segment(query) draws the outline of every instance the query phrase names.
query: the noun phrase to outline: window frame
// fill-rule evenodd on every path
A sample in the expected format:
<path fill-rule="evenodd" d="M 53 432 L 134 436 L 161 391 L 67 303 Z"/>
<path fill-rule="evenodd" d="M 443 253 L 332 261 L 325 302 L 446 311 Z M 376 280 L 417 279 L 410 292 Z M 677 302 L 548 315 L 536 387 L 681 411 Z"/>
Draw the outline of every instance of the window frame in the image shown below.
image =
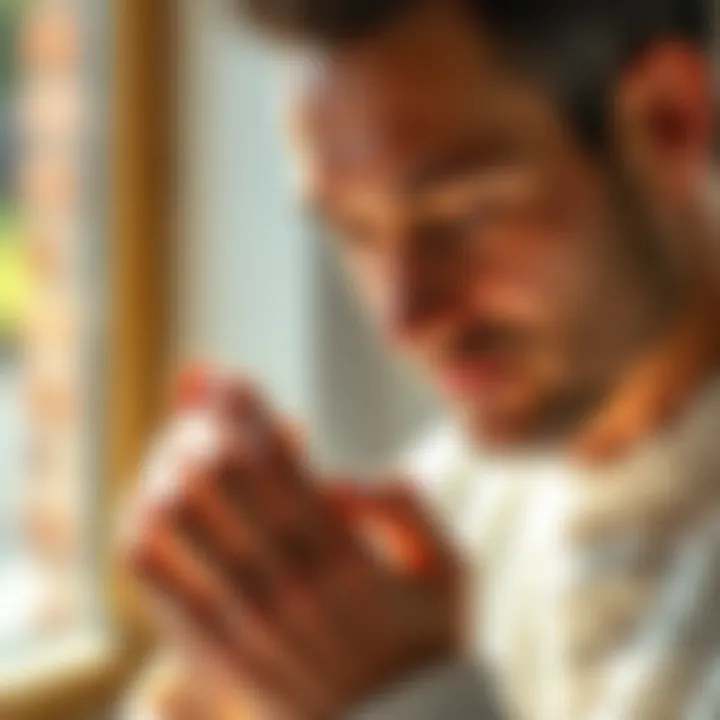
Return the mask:
<path fill-rule="evenodd" d="M 106 591 L 107 637 L 82 639 L 70 650 L 18 671 L 17 678 L 0 686 L 0 716 L 24 720 L 48 718 L 75 720 L 80 714 L 99 709 L 110 702 L 146 654 L 150 639 L 131 585 L 113 557 L 117 512 L 133 485 L 142 451 L 162 415 L 171 346 L 169 304 L 172 276 L 173 125 L 177 31 L 175 0 L 125 0 L 108 3 L 107 15 L 110 44 L 107 150 L 109 183 L 108 211 L 103 226 L 110 246 L 106 256 L 109 314 L 106 338 L 102 441 L 98 477 L 100 484 L 99 516 L 95 524 L 100 534 L 100 572 Z"/>

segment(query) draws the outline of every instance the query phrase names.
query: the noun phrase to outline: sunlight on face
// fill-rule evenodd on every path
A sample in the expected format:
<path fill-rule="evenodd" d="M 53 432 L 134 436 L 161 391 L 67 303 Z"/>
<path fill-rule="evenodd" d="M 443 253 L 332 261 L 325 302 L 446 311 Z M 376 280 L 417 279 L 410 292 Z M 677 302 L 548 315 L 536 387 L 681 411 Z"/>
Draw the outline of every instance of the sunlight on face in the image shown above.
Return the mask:
<path fill-rule="evenodd" d="M 296 97 L 297 138 L 306 173 L 305 194 L 338 243 L 351 277 L 385 337 L 421 364 L 454 405 L 466 412 L 474 431 L 490 440 L 508 442 L 527 438 L 561 421 L 562 414 L 581 409 L 622 351 L 634 319 L 628 310 L 631 281 L 615 236 L 611 203 L 602 174 L 574 141 L 549 99 L 536 87 L 501 72 L 489 46 L 479 41 L 478 33 L 449 15 L 431 22 L 420 17 L 370 41 L 313 61 Z"/>

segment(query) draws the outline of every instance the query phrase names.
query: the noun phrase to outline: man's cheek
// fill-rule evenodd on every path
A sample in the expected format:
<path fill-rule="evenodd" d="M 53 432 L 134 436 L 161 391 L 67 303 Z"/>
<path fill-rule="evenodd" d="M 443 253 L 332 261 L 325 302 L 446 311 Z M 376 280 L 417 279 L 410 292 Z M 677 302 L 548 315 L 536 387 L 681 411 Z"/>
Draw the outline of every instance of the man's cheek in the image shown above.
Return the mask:
<path fill-rule="evenodd" d="M 585 312 L 586 296 L 592 280 L 581 242 L 572 236 L 564 236 L 559 234 L 547 240 L 545 252 L 536 254 L 533 263 L 525 265 L 524 283 L 527 290 L 527 301 L 535 310 L 537 322 L 542 328 L 550 344 L 561 344 L 567 326 L 574 323 L 577 316 Z"/>
<path fill-rule="evenodd" d="M 540 257 L 534 262 L 524 262 L 515 266 L 507 265 L 492 272 L 485 273 L 474 285 L 471 293 L 473 308 L 479 315 L 496 321 L 529 326 L 544 325 L 547 321 L 547 315 L 552 313 L 552 308 L 557 304 L 555 299 L 558 294 L 558 285 L 559 279 L 553 267 L 552 258 Z"/>
<path fill-rule="evenodd" d="M 484 296 L 506 302 L 532 314 L 533 305 L 555 292 L 558 284 L 564 282 L 563 277 L 568 274 L 569 256 L 573 254 L 573 245 L 569 238 L 555 229 L 540 225 L 525 225 L 495 233 L 488 238 L 486 252 L 481 263 L 477 264 L 475 290 L 480 300 Z"/>

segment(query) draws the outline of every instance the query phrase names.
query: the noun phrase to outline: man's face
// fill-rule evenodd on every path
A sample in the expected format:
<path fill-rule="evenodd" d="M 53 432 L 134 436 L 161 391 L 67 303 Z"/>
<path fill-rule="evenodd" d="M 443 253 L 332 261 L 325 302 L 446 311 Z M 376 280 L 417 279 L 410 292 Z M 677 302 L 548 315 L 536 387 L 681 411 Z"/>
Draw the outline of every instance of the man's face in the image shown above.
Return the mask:
<path fill-rule="evenodd" d="M 436 12 L 395 25 L 369 41 L 331 52 L 309 64 L 296 107 L 308 194 L 339 244 L 358 293 L 389 341 L 421 364 L 448 399 L 463 412 L 474 433 L 496 443 L 515 443 L 539 436 L 581 412 L 601 393 L 629 343 L 635 327 L 636 283 L 605 175 L 576 142 L 549 96 L 499 62 L 475 25 L 452 13 Z"/>

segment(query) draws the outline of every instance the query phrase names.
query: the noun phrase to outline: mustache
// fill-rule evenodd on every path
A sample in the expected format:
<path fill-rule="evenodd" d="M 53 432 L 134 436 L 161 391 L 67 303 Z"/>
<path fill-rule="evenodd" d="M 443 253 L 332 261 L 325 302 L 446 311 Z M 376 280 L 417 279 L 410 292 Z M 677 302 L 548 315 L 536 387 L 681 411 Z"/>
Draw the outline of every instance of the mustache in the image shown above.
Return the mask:
<path fill-rule="evenodd" d="M 503 354 L 520 349 L 528 343 L 528 337 L 527 333 L 506 324 L 496 323 L 486 323 L 460 335 L 444 350 L 443 357 L 444 361 L 460 361 L 464 359 Z"/>

